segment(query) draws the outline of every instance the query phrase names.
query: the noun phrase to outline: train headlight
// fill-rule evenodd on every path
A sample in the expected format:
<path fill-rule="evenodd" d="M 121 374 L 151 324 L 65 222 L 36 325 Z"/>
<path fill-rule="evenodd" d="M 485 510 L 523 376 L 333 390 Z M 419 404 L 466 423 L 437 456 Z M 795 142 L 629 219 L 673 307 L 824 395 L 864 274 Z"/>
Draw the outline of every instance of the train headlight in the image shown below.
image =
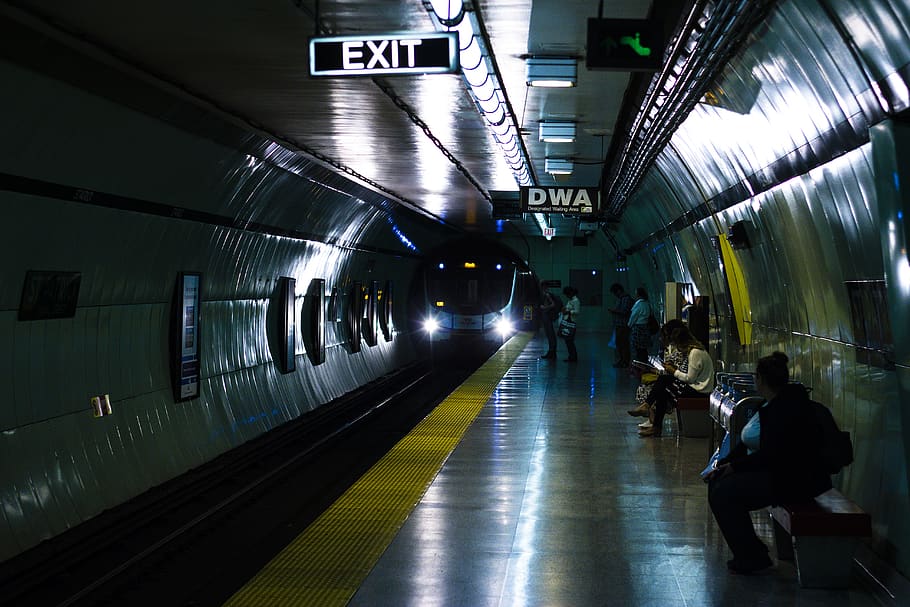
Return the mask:
<path fill-rule="evenodd" d="M 423 327 L 426 332 L 431 335 L 437 331 L 439 327 L 438 321 L 434 318 L 426 318 L 423 323 Z"/>
<path fill-rule="evenodd" d="M 514 327 L 510 319 L 504 317 L 500 317 L 496 322 L 495 327 L 498 332 L 504 337 L 514 331 Z"/>

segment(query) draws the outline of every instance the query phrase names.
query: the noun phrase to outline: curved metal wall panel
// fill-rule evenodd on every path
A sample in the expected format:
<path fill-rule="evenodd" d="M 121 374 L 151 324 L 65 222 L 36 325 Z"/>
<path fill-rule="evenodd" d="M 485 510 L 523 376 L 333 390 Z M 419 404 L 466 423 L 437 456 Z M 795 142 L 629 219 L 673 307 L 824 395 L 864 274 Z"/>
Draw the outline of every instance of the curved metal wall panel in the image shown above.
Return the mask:
<path fill-rule="evenodd" d="M 764 26 L 730 62 L 715 89 L 723 95 L 694 109 L 664 149 L 628 204 L 616 239 L 635 252 L 629 259 L 631 283 L 644 280 L 654 292 L 663 276 L 694 282 L 698 291 L 713 297 L 715 351 L 724 364 L 751 368 L 759 357 L 779 349 L 791 356 L 793 377 L 814 388 L 813 396 L 831 406 L 840 425 L 852 432 L 857 461 L 836 478 L 836 485 L 873 514 L 876 551 L 905 575 L 910 573 L 910 536 L 902 513 L 910 509 L 907 491 L 908 464 L 895 403 L 906 397 L 887 358 L 887 345 L 870 347 L 857 332 L 888 321 L 876 317 L 880 312 L 854 308 L 849 285 L 884 282 L 881 239 L 875 196 L 877 179 L 892 179 L 873 172 L 867 127 L 907 104 L 908 20 L 910 9 L 906 3 L 826 1 L 796 0 L 778 3 Z M 734 322 L 726 302 L 728 290 L 711 240 L 740 220 L 750 226 L 751 246 L 734 250 L 750 294 L 753 344 L 741 346 L 731 333 Z"/>
<path fill-rule="evenodd" d="M 0 228 L 0 253 L 6 261 L 0 273 L 0 380 L 12 394 L 0 415 L 0 560 L 6 559 L 97 514 L 415 359 L 406 334 L 350 354 L 338 326 L 328 326 L 326 364 L 311 366 L 298 331 L 295 373 L 279 373 L 269 342 L 271 300 L 279 277 L 295 277 L 298 287 L 319 276 L 329 288 L 360 281 L 393 279 L 404 294 L 419 261 L 419 248 L 434 246 L 449 231 L 256 135 L 226 146 L 235 133 L 211 139 L 180 130 L 154 117 L 0 61 L 0 76 L 12 91 L 10 111 L 0 115 L 0 127 L 12 143 L 0 149 L 3 172 L 19 180 L 22 190 L 0 190 L 6 220 Z M 169 335 L 176 276 L 182 270 L 202 273 L 200 331 L 201 376 L 199 397 L 175 404 L 170 377 Z M 81 271 L 75 317 L 21 322 L 16 316 L 26 270 Z M 89 400 L 97 394 L 110 394 L 114 414 L 94 419 Z M 297 327 L 305 290 L 298 288 Z M 177 103 L 165 112 L 193 112 Z"/>
<path fill-rule="evenodd" d="M 872 79 L 881 83 L 882 96 L 893 111 L 901 111 L 910 106 L 910 95 L 906 83 L 906 77 L 899 72 L 910 62 L 910 46 L 906 43 L 910 34 L 910 6 L 905 2 L 884 2 L 876 0 L 828 0 L 828 4 L 855 43 Z"/>

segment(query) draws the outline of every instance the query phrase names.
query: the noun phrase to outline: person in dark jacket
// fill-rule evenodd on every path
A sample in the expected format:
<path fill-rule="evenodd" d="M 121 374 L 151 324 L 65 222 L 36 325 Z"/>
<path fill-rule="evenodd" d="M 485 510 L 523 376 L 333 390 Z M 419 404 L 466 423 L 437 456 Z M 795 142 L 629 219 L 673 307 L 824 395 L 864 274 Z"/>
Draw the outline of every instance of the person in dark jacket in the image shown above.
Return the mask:
<path fill-rule="evenodd" d="M 551 283 L 548 281 L 541 281 L 540 285 L 542 297 L 539 307 L 541 314 L 541 323 L 544 329 L 547 340 L 548 346 L 547 352 L 539 358 L 543 359 L 556 359 L 557 355 L 557 339 L 554 326 L 554 322 L 558 319 L 562 304 L 560 298 L 549 291 Z"/>
<path fill-rule="evenodd" d="M 809 500 L 831 488 L 832 484 L 821 458 L 820 434 L 815 431 L 814 417 L 806 390 L 801 385 L 789 383 L 788 358 L 783 352 L 775 352 L 757 361 L 755 387 L 767 401 L 742 431 L 742 439 L 728 456 L 718 461 L 718 467 L 707 474 L 704 479 L 709 482 L 709 502 L 716 521 L 733 555 L 733 559 L 727 562 L 728 568 L 735 573 L 750 573 L 772 566 L 767 547 L 757 536 L 749 512 L 772 505 Z"/>
<path fill-rule="evenodd" d="M 608 309 L 612 313 L 615 336 L 616 360 L 613 366 L 615 368 L 629 368 L 631 361 L 631 330 L 628 324 L 633 304 L 632 298 L 619 283 L 613 283 L 609 291 L 618 299 L 615 308 Z"/>

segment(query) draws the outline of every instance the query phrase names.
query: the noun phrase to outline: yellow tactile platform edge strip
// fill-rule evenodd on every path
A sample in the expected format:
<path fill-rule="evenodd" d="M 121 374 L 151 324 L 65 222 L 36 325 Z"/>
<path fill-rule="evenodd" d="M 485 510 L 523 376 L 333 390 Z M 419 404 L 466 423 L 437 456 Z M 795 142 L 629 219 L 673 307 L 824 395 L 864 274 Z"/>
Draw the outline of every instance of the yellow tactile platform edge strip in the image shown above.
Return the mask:
<path fill-rule="evenodd" d="M 493 391 L 532 337 L 531 333 L 519 333 L 512 338 L 351 487 L 340 498 L 226 603 L 224 607 L 301 606 L 342 606 L 347 604 L 398 532 L 470 425 L 488 400 Z"/>

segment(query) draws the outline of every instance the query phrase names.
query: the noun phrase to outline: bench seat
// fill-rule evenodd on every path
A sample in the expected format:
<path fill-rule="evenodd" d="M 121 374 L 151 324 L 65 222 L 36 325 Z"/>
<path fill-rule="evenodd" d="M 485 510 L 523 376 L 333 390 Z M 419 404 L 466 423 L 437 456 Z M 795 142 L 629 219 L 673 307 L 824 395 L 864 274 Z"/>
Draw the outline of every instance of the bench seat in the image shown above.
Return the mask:
<path fill-rule="evenodd" d="M 808 502 L 775 506 L 769 509 L 774 523 L 775 542 L 779 560 L 795 560 L 800 583 L 804 587 L 846 587 L 850 584 L 853 553 L 860 538 L 871 536 L 871 517 L 853 502 L 833 488 Z"/>
<path fill-rule="evenodd" d="M 695 438 L 702 438 L 710 436 L 712 432 L 712 421 L 709 415 L 709 395 L 694 397 L 683 397 L 675 399 L 675 405 L 679 434 L 684 437 Z"/>

